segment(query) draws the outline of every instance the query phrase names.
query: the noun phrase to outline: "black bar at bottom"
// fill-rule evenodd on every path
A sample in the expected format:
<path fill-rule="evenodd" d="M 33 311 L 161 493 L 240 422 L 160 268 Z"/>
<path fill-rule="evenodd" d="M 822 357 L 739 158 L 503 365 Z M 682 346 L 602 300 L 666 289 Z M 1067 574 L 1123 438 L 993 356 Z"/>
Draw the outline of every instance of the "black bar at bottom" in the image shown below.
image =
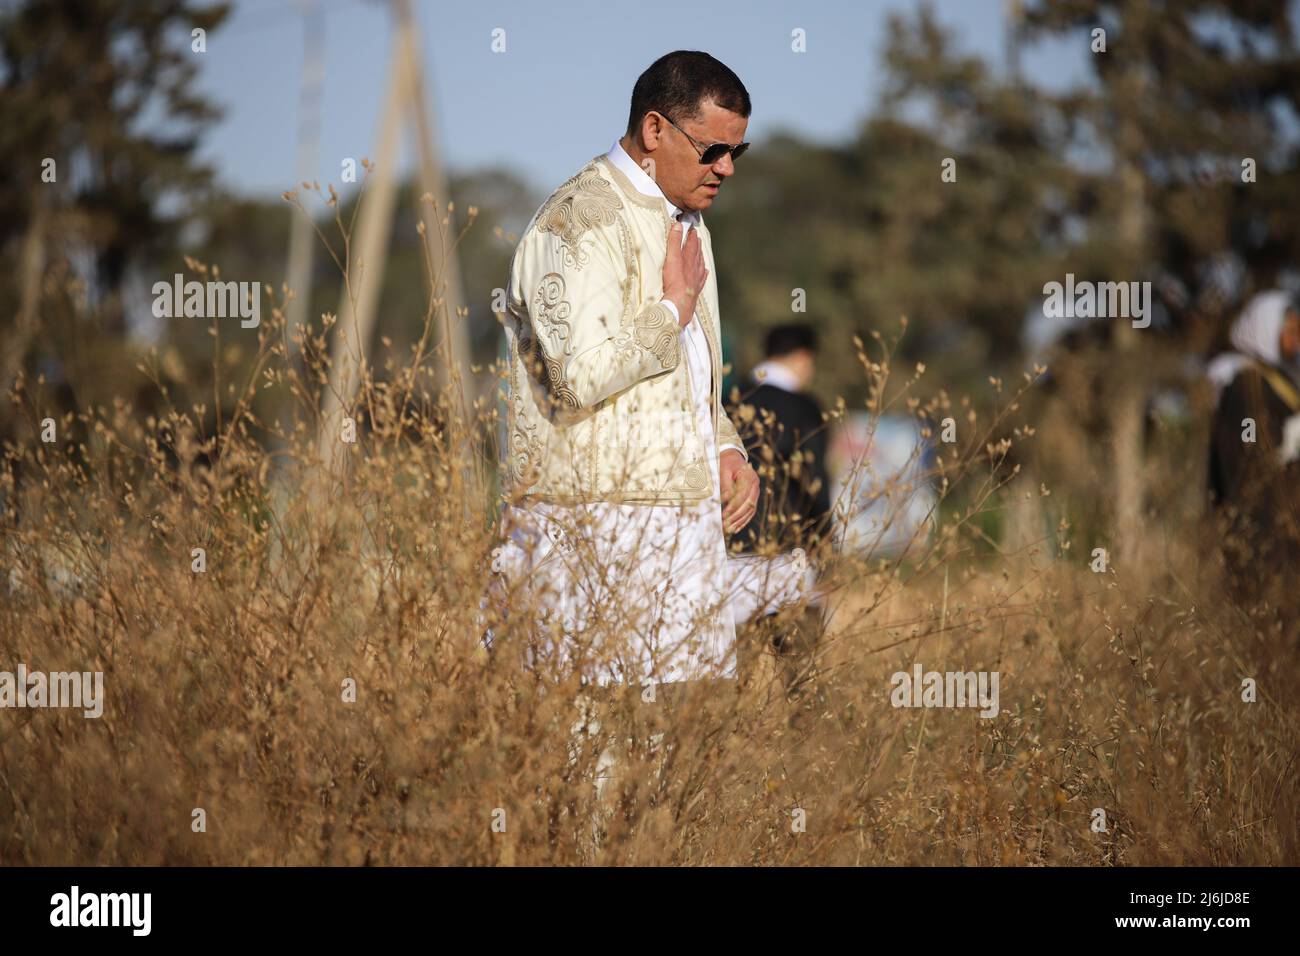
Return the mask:
<path fill-rule="evenodd" d="M 147 941 L 339 943 L 352 937 L 372 944 L 389 938 L 426 939 L 438 945 L 493 944 L 512 931 L 533 944 L 616 945 L 640 934 L 675 927 L 697 944 L 714 937 L 734 945 L 738 938 L 778 931 L 819 939 L 859 940 L 865 946 L 889 940 L 980 944 L 1035 940 L 1047 944 L 1094 938 L 1191 941 L 1193 936 L 1227 946 L 1258 930 L 1284 931 L 1290 924 L 1294 869 L 691 869 L 74 868 L 0 868 L 0 912 L 6 945 L 31 937 L 113 941 L 129 945 Z M 1025 935 L 1042 928 L 1050 936 Z"/>

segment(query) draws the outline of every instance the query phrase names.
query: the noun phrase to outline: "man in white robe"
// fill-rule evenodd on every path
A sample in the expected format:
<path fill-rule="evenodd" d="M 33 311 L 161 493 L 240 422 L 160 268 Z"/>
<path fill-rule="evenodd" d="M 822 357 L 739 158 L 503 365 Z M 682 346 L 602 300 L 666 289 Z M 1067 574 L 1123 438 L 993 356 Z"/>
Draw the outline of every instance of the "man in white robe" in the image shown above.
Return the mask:
<path fill-rule="evenodd" d="M 614 660 L 597 662 L 596 682 L 663 682 L 736 677 L 736 625 L 795 601 L 811 585 L 812 573 L 802 551 L 772 559 L 727 554 L 724 532 L 719 457 L 729 449 L 744 457 L 744 446 L 730 441 L 709 458 L 710 496 L 691 505 L 628 505 L 605 501 L 568 505 L 540 502 L 508 507 L 511 542 L 527 555 L 528 572 L 537 583 L 539 573 L 547 573 L 553 593 L 547 596 L 560 611 L 566 633 L 583 634 L 604 625 L 635 638 L 632 657 L 618 652 Z M 711 375 L 707 344 L 698 318 L 693 317 L 681 332 L 694 390 L 693 414 L 708 446 L 715 443 L 709 407 Z M 671 216 L 689 228 L 699 224 L 699 213 L 678 210 L 617 141 L 607 155 L 644 194 L 662 197 Z M 553 540 L 547 528 L 568 538 L 580 534 L 594 551 L 580 556 Z M 752 517 L 752 504 L 741 513 Z"/>
<path fill-rule="evenodd" d="M 506 352 L 512 365 L 504 446 L 508 495 L 502 521 L 504 540 L 493 566 L 519 605 L 556 621 L 562 638 L 530 647 L 529 663 L 562 675 L 575 670 L 594 682 L 641 684 L 735 678 L 737 623 L 811 596 L 814 576 L 802 551 L 775 558 L 728 556 L 725 534 L 742 528 L 753 517 L 759 482 L 734 427 L 720 409 L 720 348 L 712 251 L 701 213 L 735 169 L 749 113 L 748 95 L 730 70 L 706 54 L 680 51 L 662 58 L 637 81 L 628 133 L 548 199 L 523 235 L 512 270 Z M 690 272 L 692 253 L 708 279 L 683 294 L 674 279 Z M 681 84 L 692 76 L 702 78 L 683 104 Z M 681 252 L 655 253 L 664 238 Z M 611 322 L 621 292 L 622 318 Z"/>

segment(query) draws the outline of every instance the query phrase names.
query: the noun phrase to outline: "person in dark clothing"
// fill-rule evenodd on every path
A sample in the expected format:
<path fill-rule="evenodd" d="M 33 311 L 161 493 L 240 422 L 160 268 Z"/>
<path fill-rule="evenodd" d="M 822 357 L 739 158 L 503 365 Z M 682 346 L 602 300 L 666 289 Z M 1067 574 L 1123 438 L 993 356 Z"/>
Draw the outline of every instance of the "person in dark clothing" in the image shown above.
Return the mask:
<path fill-rule="evenodd" d="M 774 549 L 782 552 L 799 546 L 811 551 L 829 534 L 830 484 L 826 469 L 828 430 L 819 401 L 806 391 L 815 371 L 816 333 L 806 324 L 789 324 L 771 328 L 766 340 L 766 359 L 755 368 L 732 408 L 752 461 L 758 462 L 761 488 L 755 519 L 732 539 L 733 549 L 749 552 Z"/>
<path fill-rule="evenodd" d="M 1215 358 L 1206 371 L 1219 392 L 1212 429 L 1208 477 L 1216 530 L 1220 537 L 1230 588 L 1240 599 L 1293 605 L 1290 583 L 1280 571 L 1300 561 L 1300 363 L 1300 311 L 1285 292 L 1264 292 L 1254 298 L 1235 322 L 1230 337 L 1234 349 Z"/>
<path fill-rule="evenodd" d="M 802 549 L 815 555 L 828 537 L 831 506 L 826 461 L 828 431 L 819 401 L 805 391 L 813 378 L 817 338 L 810 325 L 794 324 L 775 327 L 767 335 L 765 360 L 757 366 L 728 408 L 760 476 L 760 494 L 754 519 L 732 539 L 731 549 L 753 554 Z M 809 606 L 794 614 L 769 615 L 755 622 L 756 640 L 742 642 L 742 660 L 748 648 L 768 645 L 775 654 L 790 699 L 807 704 L 796 716 L 828 706 L 824 683 L 818 680 L 815 653 L 825 631 L 821 608 Z"/>

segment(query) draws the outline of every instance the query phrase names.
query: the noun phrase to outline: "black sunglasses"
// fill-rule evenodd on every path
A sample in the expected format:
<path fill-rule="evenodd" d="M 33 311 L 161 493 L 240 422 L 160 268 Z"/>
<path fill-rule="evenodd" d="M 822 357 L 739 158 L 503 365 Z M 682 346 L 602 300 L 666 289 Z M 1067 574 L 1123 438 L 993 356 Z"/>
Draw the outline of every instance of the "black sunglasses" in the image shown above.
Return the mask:
<path fill-rule="evenodd" d="M 689 140 L 700 156 L 700 163 L 704 165 L 712 165 L 719 161 L 725 154 L 730 153 L 733 161 L 738 159 L 747 149 L 750 143 L 744 142 L 734 145 L 720 142 L 708 145 L 702 148 L 696 139 L 689 134 L 664 113 L 658 113 Z"/>

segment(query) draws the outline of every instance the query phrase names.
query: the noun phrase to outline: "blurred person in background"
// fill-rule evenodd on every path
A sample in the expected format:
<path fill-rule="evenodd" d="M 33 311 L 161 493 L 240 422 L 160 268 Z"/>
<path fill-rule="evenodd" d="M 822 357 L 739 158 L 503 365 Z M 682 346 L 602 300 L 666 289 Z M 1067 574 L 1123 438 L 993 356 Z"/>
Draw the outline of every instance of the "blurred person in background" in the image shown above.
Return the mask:
<path fill-rule="evenodd" d="M 1300 558 L 1300 513 L 1296 495 L 1300 484 L 1300 349 L 1300 311 L 1289 293 L 1275 290 L 1257 294 L 1242 311 L 1230 331 L 1231 349 L 1213 358 L 1206 371 L 1218 394 L 1211 436 L 1208 478 L 1214 513 L 1233 590 L 1242 598 L 1287 601 L 1290 588 L 1275 571 Z"/>
<path fill-rule="evenodd" d="M 733 548 L 751 552 L 774 546 L 779 551 L 798 547 L 813 548 L 825 533 L 830 511 L 830 484 L 826 469 L 828 434 L 821 403 L 807 391 L 814 377 L 817 347 L 815 330 L 805 322 L 776 326 L 766 334 L 765 359 L 754 368 L 750 379 L 741 390 L 742 400 L 731 409 L 747 422 L 745 439 L 751 460 L 769 464 L 764 448 L 771 448 L 770 475 L 762 484 L 754 519 L 733 538 Z"/>
<path fill-rule="evenodd" d="M 828 534 L 831 509 L 830 484 L 826 468 L 828 432 L 820 402 L 807 391 L 814 377 L 817 347 L 815 330 L 805 322 L 776 326 L 766 334 L 765 359 L 754 368 L 750 379 L 740 390 L 740 400 L 731 406 L 732 417 L 741 422 L 750 460 L 758 462 L 761 484 L 754 520 L 732 538 L 732 549 L 753 556 L 775 552 L 815 552 Z M 788 694 L 798 699 L 815 673 L 814 656 L 824 629 L 821 609 L 809 605 L 791 625 L 780 626 L 774 614 L 757 621 L 758 643 L 769 643 L 778 657 Z"/>

